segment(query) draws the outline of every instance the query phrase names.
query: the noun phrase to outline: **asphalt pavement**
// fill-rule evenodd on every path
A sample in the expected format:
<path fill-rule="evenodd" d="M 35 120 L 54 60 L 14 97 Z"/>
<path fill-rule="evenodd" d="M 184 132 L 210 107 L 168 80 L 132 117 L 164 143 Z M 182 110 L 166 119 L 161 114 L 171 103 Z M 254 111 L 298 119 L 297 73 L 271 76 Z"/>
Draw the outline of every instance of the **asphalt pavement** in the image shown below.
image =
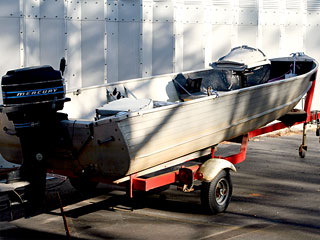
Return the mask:
<path fill-rule="evenodd" d="M 32 217 L 0 222 L 0 239 L 67 239 L 63 219 L 61 215 L 57 193 L 59 192 L 63 204 L 71 239 L 220 239 L 245 239 L 320 239 L 320 150 L 319 137 L 315 137 L 315 132 L 310 130 L 307 135 L 308 150 L 305 158 L 299 158 L 298 151 L 302 138 L 301 134 L 289 134 L 282 136 L 261 137 L 253 139 L 249 142 L 246 160 L 236 166 L 238 173 L 232 173 L 233 189 L 233 196 L 230 204 L 226 212 L 218 215 L 210 215 L 204 212 L 200 203 L 200 192 L 183 193 L 174 186 L 160 193 L 152 194 L 142 194 L 132 201 L 128 201 L 121 187 L 112 188 L 104 184 L 100 184 L 94 193 L 87 194 L 81 193 L 73 189 L 68 180 L 58 179 L 49 180 L 46 196 L 46 212 Z M 221 144 L 218 149 L 220 155 L 235 153 L 239 149 L 239 145 L 233 144 Z M 14 214 L 19 215 L 18 208 Z"/>

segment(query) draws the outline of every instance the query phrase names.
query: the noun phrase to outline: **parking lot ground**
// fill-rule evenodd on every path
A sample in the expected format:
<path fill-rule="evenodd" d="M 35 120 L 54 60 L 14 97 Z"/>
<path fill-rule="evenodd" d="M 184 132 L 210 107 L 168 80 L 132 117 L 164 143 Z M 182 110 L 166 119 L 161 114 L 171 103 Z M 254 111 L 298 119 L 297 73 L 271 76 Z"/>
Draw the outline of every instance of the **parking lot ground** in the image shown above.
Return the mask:
<path fill-rule="evenodd" d="M 301 134 L 290 134 L 279 137 L 261 137 L 253 139 L 249 142 L 246 161 L 237 165 L 237 173 L 232 173 L 233 189 L 233 196 L 230 204 L 226 212 L 218 215 L 210 215 L 204 212 L 200 203 L 200 192 L 183 193 L 174 186 L 160 193 L 152 194 L 140 194 L 132 201 L 128 201 L 120 187 L 111 189 L 108 185 L 100 184 L 96 192 L 91 194 L 83 194 L 73 189 L 68 181 L 47 191 L 46 212 L 30 218 L 22 218 L 8 222 L 0 222 L 0 239 L 66 239 L 65 230 L 57 199 L 57 192 L 60 193 L 71 234 L 71 239 L 218 239 L 320 239 L 320 147 L 319 140 L 314 131 L 308 131 L 307 138 L 308 151 L 305 158 L 299 158 L 298 149 L 301 143 Z M 229 154 L 237 150 L 239 146 L 234 144 L 221 144 L 218 150 L 220 155 Z M 47 184 L 54 186 L 62 180 L 53 180 Z"/>

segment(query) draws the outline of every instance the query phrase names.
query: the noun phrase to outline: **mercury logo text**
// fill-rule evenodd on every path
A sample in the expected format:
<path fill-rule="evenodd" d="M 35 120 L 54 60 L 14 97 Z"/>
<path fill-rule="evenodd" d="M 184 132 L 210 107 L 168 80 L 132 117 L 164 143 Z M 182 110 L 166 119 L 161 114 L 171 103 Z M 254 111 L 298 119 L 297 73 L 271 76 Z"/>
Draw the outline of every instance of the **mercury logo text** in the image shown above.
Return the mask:
<path fill-rule="evenodd" d="M 57 89 L 47 89 L 43 90 L 38 90 L 25 92 L 21 92 L 17 93 L 17 97 L 24 96 L 40 95 L 44 94 L 48 94 L 57 92 Z"/>

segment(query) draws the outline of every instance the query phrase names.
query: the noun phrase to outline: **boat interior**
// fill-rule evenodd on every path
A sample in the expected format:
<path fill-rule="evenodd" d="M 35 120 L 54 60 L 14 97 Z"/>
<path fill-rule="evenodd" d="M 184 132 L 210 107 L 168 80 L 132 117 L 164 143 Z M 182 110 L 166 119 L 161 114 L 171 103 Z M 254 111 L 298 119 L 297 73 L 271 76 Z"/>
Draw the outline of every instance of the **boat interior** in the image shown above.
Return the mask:
<path fill-rule="evenodd" d="M 129 81 L 126 84 L 122 84 L 123 91 L 119 84 L 114 86 L 107 87 L 107 95 L 108 103 L 100 107 L 96 108 L 96 119 L 120 115 L 163 106 L 174 104 L 178 102 L 184 102 L 208 96 L 219 97 L 225 93 L 230 91 L 266 83 L 278 81 L 306 73 L 313 69 L 315 66 L 314 60 L 305 56 L 297 60 L 292 57 L 271 60 L 261 65 L 257 65 L 251 68 L 244 67 L 239 69 L 239 63 L 229 63 L 227 67 L 224 65 L 205 70 L 196 71 L 171 75 L 166 75 L 166 77 L 156 77 L 152 79 L 147 79 L 146 82 L 141 81 L 135 85 Z M 161 82 L 156 91 L 163 91 L 167 93 L 167 97 L 160 99 L 153 94 L 154 89 L 145 88 L 148 93 L 139 94 L 139 90 L 148 81 Z"/>

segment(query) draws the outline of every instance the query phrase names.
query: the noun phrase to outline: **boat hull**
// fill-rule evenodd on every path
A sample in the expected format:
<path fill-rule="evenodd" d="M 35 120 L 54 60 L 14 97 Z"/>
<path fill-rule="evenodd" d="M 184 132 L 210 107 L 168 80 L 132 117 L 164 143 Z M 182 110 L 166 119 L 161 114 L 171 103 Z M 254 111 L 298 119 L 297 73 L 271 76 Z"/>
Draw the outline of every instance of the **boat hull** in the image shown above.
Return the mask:
<path fill-rule="evenodd" d="M 239 90 L 222 94 L 219 98 L 210 97 L 167 107 L 161 110 L 156 109 L 139 114 L 134 114 L 123 119 L 115 119 L 113 123 L 102 120 L 97 127 L 97 133 L 99 128 L 107 128 L 107 126 L 101 127 L 101 125 L 113 125 L 114 132 L 121 132 L 113 144 L 119 140 L 119 149 L 111 154 L 107 150 L 97 146 L 93 143 L 86 151 L 88 151 L 83 158 L 98 150 L 102 156 L 103 161 L 98 162 L 98 166 L 106 175 L 118 177 L 132 174 L 160 164 L 209 147 L 249 132 L 279 118 L 291 110 L 299 101 L 311 86 L 310 79 L 300 78 L 293 81 L 284 81 L 278 84 L 267 84 Z M 114 165 L 123 166 L 122 171 L 114 171 Z M 127 156 L 117 157 L 122 153 Z M 115 150 L 114 145 L 109 148 Z M 108 160 L 114 158 L 112 162 Z"/>

